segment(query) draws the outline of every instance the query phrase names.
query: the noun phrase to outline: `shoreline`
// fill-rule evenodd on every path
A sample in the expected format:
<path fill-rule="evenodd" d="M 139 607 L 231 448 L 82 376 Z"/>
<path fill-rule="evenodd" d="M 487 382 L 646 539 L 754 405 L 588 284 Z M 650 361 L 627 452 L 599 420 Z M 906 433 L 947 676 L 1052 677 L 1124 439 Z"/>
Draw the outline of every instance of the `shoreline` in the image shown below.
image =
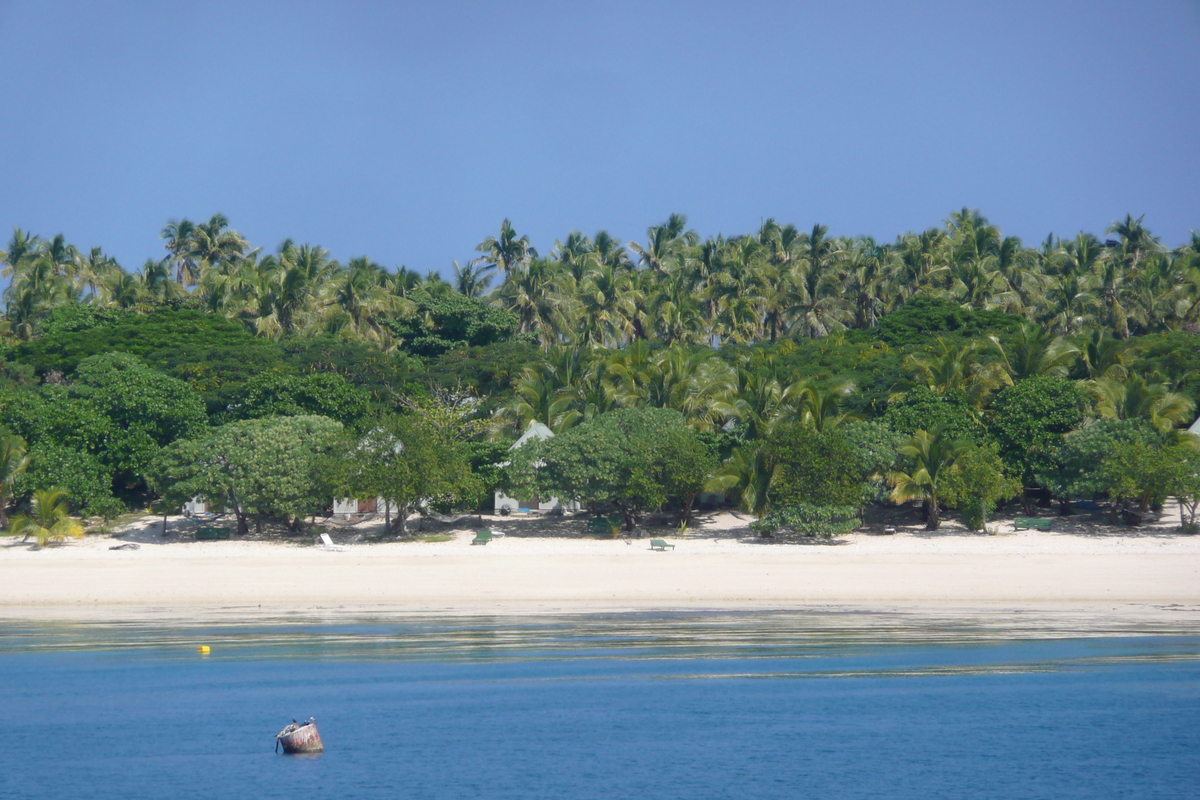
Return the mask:
<path fill-rule="evenodd" d="M 1051 533 L 1031 531 L 995 536 L 970 534 L 950 528 L 932 535 L 911 527 L 889 537 L 861 531 L 831 544 L 762 545 L 744 536 L 744 521 L 720 515 L 684 538 L 659 533 L 677 545 L 673 551 L 652 552 L 646 539 L 626 542 L 562 535 L 561 521 L 505 520 L 506 535 L 485 546 L 471 546 L 471 530 L 443 530 L 449 541 L 351 544 L 345 552 L 327 552 L 308 544 L 253 541 L 162 541 L 149 521 L 114 538 L 96 536 L 39 552 L 11 540 L 0 544 L 0 621 L 175 622 L 194 620 L 255 620 L 548 615 L 838 610 L 967 619 L 1030 615 L 1076 620 L 1081 626 L 1142 623 L 1200 627 L 1200 538 L 1157 529 Z M 140 541 L 138 550 L 109 550 L 125 541 Z M 354 535 L 341 530 L 334 538 L 344 542 Z"/>

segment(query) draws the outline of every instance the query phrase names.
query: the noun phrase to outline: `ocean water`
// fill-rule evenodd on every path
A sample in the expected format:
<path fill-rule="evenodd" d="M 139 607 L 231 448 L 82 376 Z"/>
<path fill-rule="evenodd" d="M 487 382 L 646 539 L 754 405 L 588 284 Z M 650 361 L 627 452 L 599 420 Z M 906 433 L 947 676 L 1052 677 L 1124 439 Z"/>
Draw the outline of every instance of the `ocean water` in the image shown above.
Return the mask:
<path fill-rule="evenodd" d="M 329 623 L 307 620 L 191 626 L 0 624 L 0 798 L 573 798 L 1200 798 L 1200 637 L 1183 629 L 1073 631 L 1069 626 L 1022 626 L 865 615 L 779 614 L 615 615 L 532 619 L 430 619 Z M 327 750 L 316 757 L 275 755 L 274 734 L 288 721 L 315 715 Z M 211 656 L 196 655 L 197 644 L 210 644 Z"/>

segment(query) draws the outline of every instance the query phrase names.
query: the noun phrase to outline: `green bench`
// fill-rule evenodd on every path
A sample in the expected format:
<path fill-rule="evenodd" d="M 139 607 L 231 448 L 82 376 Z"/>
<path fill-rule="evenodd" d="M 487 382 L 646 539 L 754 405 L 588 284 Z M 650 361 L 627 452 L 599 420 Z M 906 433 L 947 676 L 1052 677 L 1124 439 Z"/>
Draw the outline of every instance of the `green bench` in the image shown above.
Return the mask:
<path fill-rule="evenodd" d="M 1017 517 L 1014 521 L 1014 528 L 1018 530 L 1035 529 L 1041 531 L 1050 531 L 1053 520 L 1049 518 L 1039 518 Z"/>
<path fill-rule="evenodd" d="M 231 531 L 226 528 L 199 528 L 196 532 L 195 539 L 199 541 L 214 540 L 227 540 L 231 538 Z"/>
<path fill-rule="evenodd" d="M 493 534 L 491 530 L 481 530 L 476 533 L 474 540 L 471 543 L 471 545 L 486 545 L 492 540 Z"/>
<path fill-rule="evenodd" d="M 652 539 L 650 543 L 650 550 L 658 550 L 665 551 L 667 547 L 674 549 L 675 545 L 664 540 L 660 539 Z"/>

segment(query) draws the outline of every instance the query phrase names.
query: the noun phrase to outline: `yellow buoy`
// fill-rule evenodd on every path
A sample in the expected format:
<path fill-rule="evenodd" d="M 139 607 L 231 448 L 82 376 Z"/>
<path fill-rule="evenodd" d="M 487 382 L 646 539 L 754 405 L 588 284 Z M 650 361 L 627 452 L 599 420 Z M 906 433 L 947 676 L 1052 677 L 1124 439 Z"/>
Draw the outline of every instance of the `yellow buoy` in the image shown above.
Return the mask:
<path fill-rule="evenodd" d="M 197 652 L 202 655 L 206 655 L 210 654 L 211 650 L 209 646 L 205 645 L 197 646 Z"/>

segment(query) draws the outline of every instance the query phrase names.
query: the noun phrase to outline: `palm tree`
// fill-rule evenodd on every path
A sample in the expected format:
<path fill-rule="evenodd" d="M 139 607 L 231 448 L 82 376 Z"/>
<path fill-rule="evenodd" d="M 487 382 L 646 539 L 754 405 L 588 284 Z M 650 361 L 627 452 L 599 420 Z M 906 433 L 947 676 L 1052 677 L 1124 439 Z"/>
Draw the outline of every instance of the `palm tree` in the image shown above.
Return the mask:
<path fill-rule="evenodd" d="M 1129 365 L 1134 361 L 1127 341 L 1117 339 L 1100 330 L 1092 331 L 1080 354 L 1080 358 L 1089 380 L 1096 380 L 1101 378 L 1122 381 L 1127 377 Z"/>
<path fill-rule="evenodd" d="M 499 428 L 510 426 L 523 431 L 531 420 L 541 421 L 557 433 L 579 422 L 583 417 L 573 413 L 574 391 L 589 368 L 589 348 L 574 345 L 555 348 L 543 362 L 525 367 L 513 390 L 514 396 L 508 403 L 498 408 L 493 418 Z"/>
<path fill-rule="evenodd" d="M 179 295 L 182 291 L 180 284 L 171 281 L 170 264 L 168 259 L 157 261 L 148 259 L 143 265 L 139 278 L 140 286 L 140 296 L 156 303 L 162 303 Z"/>
<path fill-rule="evenodd" d="M 556 262 L 546 259 L 533 258 L 526 264 L 507 273 L 503 284 L 493 295 L 496 299 L 492 302 L 516 313 L 521 320 L 520 333 L 535 332 L 539 334 L 547 352 L 565 330 L 566 309 L 559 293 L 559 282 L 561 278 L 556 269 Z"/>
<path fill-rule="evenodd" d="M 647 316 L 650 321 L 653 336 L 669 346 L 675 344 L 695 344 L 703 341 L 705 329 L 701 302 L 692 288 L 691 280 L 684 273 L 677 273 L 664 281 L 658 280 L 657 291 L 649 292 L 641 291 L 647 296 Z M 642 272 L 638 276 L 646 276 L 645 280 L 658 277 L 652 273 Z"/>
<path fill-rule="evenodd" d="M 778 469 L 766 456 L 766 449 L 760 442 L 736 448 L 714 476 L 705 485 L 706 491 L 721 492 L 735 491 L 738 496 L 739 510 L 759 516 L 765 512 L 769 503 L 768 495 Z"/>
<path fill-rule="evenodd" d="M 800 402 L 802 415 L 805 424 L 820 432 L 832 430 L 844 422 L 856 420 L 857 416 L 843 411 L 843 401 L 857 390 L 853 382 L 845 381 L 822 387 L 811 385 L 805 386 Z"/>
<path fill-rule="evenodd" d="M 78 294 L 73 283 L 60 272 L 60 263 L 56 261 L 56 254 L 43 252 L 40 247 L 38 252 L 31 256 L 23 256 L 12 272 L 13 278 L 4 293 L 7 320 L 11 325 L 12 332 L 19 338 L 28 340 L 32 338 L 37 325 L 47 317 L 56 305 L 77 300 Z"/>
<path fill-rule="evenodd" d="M 633 266 L 628 252 L 619 240 L 613 237 L 605 230 L 599 230 L 592 238 L 589 256 L 594 263 L 599 266 L 607 265 L 617 269 L 626 270 L 631 270 Z"/>
<path fill-rule="evenodd" d="M 984 362 L 978 358 L 979 345 L 973 342 L 956 349 L 951 348 L 945 341 L 939 338 L 941 353 L 933 357 L 922 357 L 912 354 L 905 358 L 904 365 L 912 377 L 906 383 L 926 386 L 939 395 L 952 391 L 961 391 L 974 406 L 981 408 L 990 393 L 1012 382 L 1001 362 Z"/>
<path fill-rule="evenodd" d="M 0 528 L 8 528 L 7 508 L 12 498 L 14 485 L 18 477 L 25 473 L 30 461 L 27 451 L 25 440 L 6 430 L 0 429 Z"/>
<path fill-rule="evenodd" d="M 892 500 L 897 503 L 903 503 L 918 499 L 924 501 L 927 530 L 937 530 L 940 526 L 939 491 L 945 479 L 960 455 L 972 446 L 968 441 L 951 439 L 943 426 L 938 426 L 931 432 L 920 430 L 906 443 L 898 448 L 900 454 L 911 459 L 911 467 L 908 472 L 897 471 L 890 474 L 889 479 L 893 485 Z"/>
<path fill-rule="evenodd" d="M 487 268 L 476 269 L 471 263 L 462 268 L 456 260 L 453 263 L 454 280 L 453 285 L 458 293 L 470 298 L 480 298 L 487 294 L 493 277 L 486 274 Z"/>
<path fill-rule="evenodd" d="M 837 268 L 837 260 L 842 254 L 841 242 L 826 238 L 827 226 L 813 225 L 811 232 L 802 235 L 798 248 L 800 267 L 796 280 L 798 297 L 796 302 L 798 334 L 810 338 L 823 338 L 832 331 L 845 329 L 845 321 L 850 318 L 842 304 L 842 290 Z"/>
<path fill-rule="evenodd" d="M 390 330 L 382 323 L 385 316 L 392 314 L 412 315 L 418 308 L 412 300 L 400 297 L 389 290 L 387 272 L 365 256 L 351 259 L 344 268 L 333 273 L 333 277 L 324 283 L 325 291 L 326 321 L 333 320 L 340 323 L 344 329 L 364 339 L 393 347 Z M 310 269 L 322 262 L 323 258 L 318 253 L 307 258 Z M 326 262 L 319 272 L 337 267 L 336 262 Z"/>
<path fill-rule="evenodd" d="M 893 261 L 891 248 L 887 245 L 879 245 L 870 237 L 865 237 L 853 244 L 846 256 L 843 281 L 843 296 L 853 310 L 854 327 L 862 329 L 875 328 L 887 305 L 885 297 L 887 272 Z"/>
<path fill-rule="evenodd" d="M 1057 278 L 1049 277 L 1050 283 L 1042 300 L 1041 318 L 1050 329 L 1062 335 L 1073 335 L 1083 329 L 1092 318 L 1092 311 L 1096 306 L 1095 297 L 1088 289 L 1088 277 L 1070 273 Z"/>
<path fill-rule="evenodd" d="M 594 343 L 604 346 L 621 346 L 633 333 L 632 319 L 634 314 L 637 294 L 629 274 L 605 264 L 592 270 L 579 288 L 576 298 L 580 308 L 580 329 L 577 341 L 584 343 Z"/>
<path fill-rule="evenodd" d="M 1132 375 L 1121 381 L 1110 378 L 1101 378 L 1087 382 L 1094 398 L 1096 411 L 1103 417 L 1114 419 L 1144 419 L 1161 432 L 1166 433 L 1193 420 L 1196 404 L 1185 395 L 1172 391 L 1166 383 L 1153 383 L 1138 375 Z"/>
<path fill-rule="evenodd" d="M 0 272 L 3 277 L 12 277 L 14 271 L 21 262 L 28 257 L 32 257 L 41 243 L 40 237 L 27 233 L 18 227 L 14 227 L 12 236 L 5 251 L 0 251 L 5 266 Z"/>
<path fill-rule="evenodd" d="M 112 276 L 123 273 L 116 260 L 104 254 L 100 247 L 96 247 L 91 249 L 86 259 L 80 260 L 77 278 L 81 285 L 86 286 L 91 296 L 97 297 L 101 283 Z"/>
<path fill-rule="evenodd" d="M 538 256 L 536 249 L 530 245 L 527 235 L 518 236 L 509 219 L 504 218 L 498 237 L 487 237 L 476 247 L 476 251 L 484 254 L 472 262 L 473 265 L 483 264 L 495 269 L 503 276 L 519 266 Z"/>
<path fill-rule="evenodd" d="M 733 415 L 734 409 L 728 402 L 735 377 L 731 367 L 708 351 L 676 346 L 654 353 L 644 341 L 637 341 L 626 350 L 627 358 L 613 357 L 614 371 L 622 377 L 618 400 L 624 407 L 670 408 L 681 412 L 690 426 L 703 431 L 712 430 Z"/>
<path fill-rule="evenodd" d="M 168 262 L 175 267 L 175 282 L 185 285 L 193 285 L 200 277 L 192 252 L 192 237 L 196 230 L 196 225 L 185 218 L 179 220 L 170 219 L 160 234 L 166 242 L 164 246 L 168 253 Z"/>
<path fill-rule="evenodd" d="M 639 256 L 641 265 L 658 273 L 667 273 L 682 266 L 688 250 L 699 244 L 699 236 L 695 231 L 687 230 L 687 216 L 679 214 L 671 214 L 665 223 L 647 228 L 647 242 L 645 246 L 635 243 L 630 243 L 630 248 Z"/>
<path fill-rule="evenodd" d="M 802 382 L 785 385 L 768 364 L 756 363 L 751 359 L 737 371 L 735 384 L 729 393 L 731 416 L 736 417 L 739 427 L 745 431 L 745 439 L 751 441 L 762 440 L 778 423 L 798 418 L 801 414 L 798 404 L 808 384 Z"/>
<path fill-rule="evenodd" d="M 1127 270 L 1137 270 L 1143 257 L 1156 252 L 1160 249 L 1159 238 L 1153 236 L 1143 225 L 1144 215 L 1135 220 L 1131 214 L 1127 213 L 1125 219 L 1110 226 L 1106 232 L 1117 234 L 1120 244 L 1121 256 Z"/>
<path fill-rule="evenodd" d="M 122 309 L 129 310 L 140 308 L 142 304 L 143 283 L 140 275 L 127 273 L 122 271 L 105 277 L 100 283 L 98 295 L 103 303 Z"/>
<path fill-rule="evenodd" d="M 334 294 L 345 288 L 328 282 L 337 274 L 338 265 L 323 247 L 306 244 L 296 247 L 289 239 L 281 248 L 276 260 L 263 259 L 260 269 L 271 272 L 275 286 L 272 294 L 275 318 L 281 335 L 293 333 L 300 325 L 301 318 L 311 311 L 322 288 L 329 286 Z M 368 283 L 382 286 L 387 272 L 365 257 L 350 260 L 350 270 L 363 269 L 369 273 Z M 363 304 L 356 298 L 348 304 L 352 307 L 353 328 L 357 331 L 362 322 Z"/>
<path fill-rule="evenodd" d="M 208 222 L 194 226 L 189 240 L 187 262 L 193 266 L 184 276 L 187 285 L 191 286 L 198 282 L 198 276 L 212 269 L 220 270 L 224 265 L 234 264 L 244 257 L 248 244 L 241 234 L 234 230 L 227 230 L 229 223 L 224 214 L 213 214 Z"/>
<path fill-rule="evenodd" d="M 30 515 L 19 515 L 13 518 L 9 531 L 10 535 L 22 535 L 25 542 L 32 534 L 36 539 L 39 547 L 44 547 L 49 541 L 62 541 L 67 537 L 84 538 L 84 527 L 80 521 L 69 516 L 67 491 L 56 488 L 34 491 Z"/>
<path fill-rule="evenodd" d="M 896 246 L 897 262 L 892 272 L 890 292 L 895 302 L 900 302 L 915 294 L 923 292 L 936 295 L 946 293 L 937 289 L 938 284 L 945 285 L 952 276 L 944 253 L 950 240 L 942 229 L 932 228 L 918 235 L 906 234 L 899 238 Z"/>
<path fill-rule="evenodd" d="M 994 335 L 988 337 L 999 354 L 1003 366 L 1014 381 L 1040 375 L 1065 376 L 1079 354 L 1079 349 L 1062 338 L 1055 337 L 1038 326 L 1026 324 L 1022 326 L 1019 334 L 1007 350 Z"/>

